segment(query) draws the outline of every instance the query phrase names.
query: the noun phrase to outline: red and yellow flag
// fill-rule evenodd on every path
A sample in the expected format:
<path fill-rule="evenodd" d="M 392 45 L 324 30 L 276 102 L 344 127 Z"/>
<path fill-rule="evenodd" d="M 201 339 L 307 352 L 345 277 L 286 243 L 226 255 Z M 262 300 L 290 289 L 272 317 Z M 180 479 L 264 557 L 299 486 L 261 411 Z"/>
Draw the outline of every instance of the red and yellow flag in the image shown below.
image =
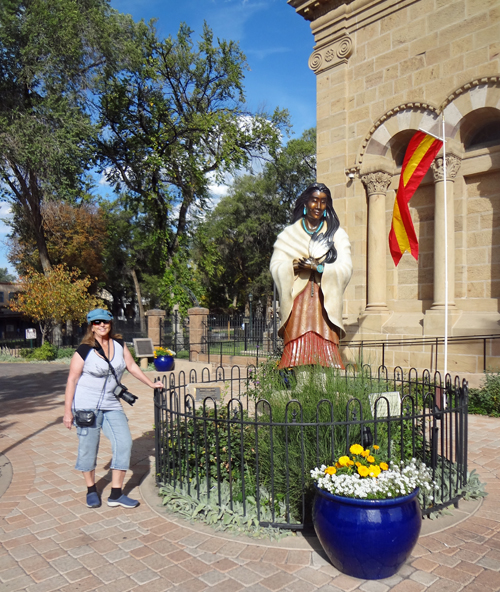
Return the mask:
<path fill-rule="evenodd" d="M 409 251 L 417 261 L 418 259 L 418 242 L 409 210 L 409 202 L 429 168 L 432 162 L 442 146 L 443 142 L 421 131 L 417 131 L 411 140 L 406 151 L 402 167 L 400 181 L 394 205 L 392 225 L 389 235 L 389 248 L 395 264 L 397 266 L 404 252 Z"/>

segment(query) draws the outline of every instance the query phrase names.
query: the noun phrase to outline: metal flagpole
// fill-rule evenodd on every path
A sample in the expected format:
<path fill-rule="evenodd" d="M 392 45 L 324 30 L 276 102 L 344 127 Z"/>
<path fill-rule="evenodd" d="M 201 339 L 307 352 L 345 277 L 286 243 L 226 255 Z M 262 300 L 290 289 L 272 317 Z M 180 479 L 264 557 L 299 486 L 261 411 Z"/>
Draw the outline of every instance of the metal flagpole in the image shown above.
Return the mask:
<path fill-rule="evenodd" d="M 447 373 L 448 351 L 448 278 L 448 237 L 447 186 L 446 148 L 445 133 L 445 124 L 444 111 L 442 114 L 442 138 L 421 128 L 419 130 L 443 142 L 442 151 L 443 149 L 443 172 L 444 190 L 443 194 L 444 202 L 444 223 L 445 245 L 445 315 L 444 342 L 444 376 L 445 378 Z"/>

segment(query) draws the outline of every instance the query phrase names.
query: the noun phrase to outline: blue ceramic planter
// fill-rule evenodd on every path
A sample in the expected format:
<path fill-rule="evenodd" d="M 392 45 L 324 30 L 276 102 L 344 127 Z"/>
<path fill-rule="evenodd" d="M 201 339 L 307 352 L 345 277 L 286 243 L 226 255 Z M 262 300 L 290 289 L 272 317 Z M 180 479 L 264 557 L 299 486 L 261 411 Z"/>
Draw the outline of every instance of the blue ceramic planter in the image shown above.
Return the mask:
<path fill-rule="evenodd" d="M 154 366 L 158 372 L 168 372 L 172 370 L 174 366 L 174 360 L 173 356 L 160 356 L 154 359 Z"/>
<path fill-rule="evenodd" d="M 348 498 L 334 495 L 317 487 L 313 510 L 313 519 L 315 531 L 329 559 L 336 568 L 347 575 L 363 579 L 381 579 L 394 575 L 410 555 L 418 539 L 421 527 L 421 509 L 417 498 L 419 489 L 405 497 L 383 500 L 365 500 Z"/>

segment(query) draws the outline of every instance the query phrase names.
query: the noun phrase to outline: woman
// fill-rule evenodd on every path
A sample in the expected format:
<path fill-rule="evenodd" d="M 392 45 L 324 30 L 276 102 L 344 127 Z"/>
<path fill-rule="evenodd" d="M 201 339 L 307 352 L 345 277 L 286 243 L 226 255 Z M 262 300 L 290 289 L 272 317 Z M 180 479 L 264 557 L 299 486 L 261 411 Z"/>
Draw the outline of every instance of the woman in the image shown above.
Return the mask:
<path fill-rule="evenodd" d="M 108 310 L 96 309 L 87 314 L 88 328 L 85 336 L 71 361 L 65 396 L 65 410 L 63 423 L 70 430 L 74 422 L 73 410 L 93 410 L 96 418 L 90 427 L 77 427 L 79 442 L 76 470 L 82 471 L 87 485 L 87 507 L 96 508 L 101 505 L 101 498 L 95 484 L 95 472 L 101 429 L 112 444 L 112 487 L 107 506 L 133 508 L 140 503 L 124 495 L 122 490 L 125 474 L 129 467 L 132 444 L 132 440 L 127 419 L 120 402 L 113 392 L 125 369 L 142 382 L 152 388 L 164 388 L 160 381 L 154 383 L 143 373 L 134 361 L 123 340 L 117 335 L 113 335 L 112 324 L 113 316 Z M 113 373 L 102 352 L 113 367 Z"/>
<path fill-rule="evenodd" d="M 330 191 L 324 184 L 316 183 L 307 188 L 298 199 L 294 210 L 292 222 L 278 237 L 275 243 L 270 268 L 279 293 L 281 320 L 279 335 L 284 338 L 284 350 L 279 366 L 281 368 L 310 364 L 343 368 L 338 348 L 339 340 L 345 333 L 342 321 L 343 295 L 352 274 L 352 267 L 350 243 L 346 232 L 342 229 L 333 207 Z"/>

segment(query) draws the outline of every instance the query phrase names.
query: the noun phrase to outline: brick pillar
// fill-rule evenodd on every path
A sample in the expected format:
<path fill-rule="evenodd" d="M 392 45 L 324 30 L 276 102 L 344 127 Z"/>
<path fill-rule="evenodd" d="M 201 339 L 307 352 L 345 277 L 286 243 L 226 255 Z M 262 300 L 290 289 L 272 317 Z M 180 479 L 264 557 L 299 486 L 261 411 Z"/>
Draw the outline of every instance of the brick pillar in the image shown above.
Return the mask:
<path fill-rule="evenodd" d="M 209 313 L 209 309 L 200 307 L 195 307 L 188 310 L 189 320 L 190 361 L 199 361 L 199 353 L 206 353 L 206 326 L 207 316 Z"/>
<path fill-rule="evenodd" d="M 152 309 L 146 312 L 146 316 L 148 317 L 148 337 L 152 339 L 153 345 L 155 347 L 160 346 L 161 332 L 161 324 L 166 315 L 165 311 L 158 309 Z"/>

